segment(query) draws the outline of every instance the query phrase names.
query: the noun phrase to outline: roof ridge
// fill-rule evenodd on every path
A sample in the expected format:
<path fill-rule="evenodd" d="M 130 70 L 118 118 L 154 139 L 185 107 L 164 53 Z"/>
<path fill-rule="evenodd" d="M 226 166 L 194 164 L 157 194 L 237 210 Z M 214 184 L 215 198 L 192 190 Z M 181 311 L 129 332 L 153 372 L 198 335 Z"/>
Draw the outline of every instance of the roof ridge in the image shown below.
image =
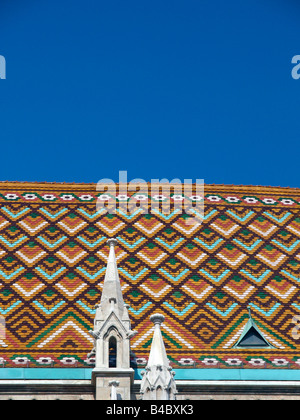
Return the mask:
<path fill-rule="evenodd" d="M 0 181 L 0 186 L 5 184 L 10 185 L 8 184 L 18 185 L 16 184 L 25 185 L 37 185 L 41 186 L 41 185 L 72 186 L 95 186 L 98 184 L 95 182 L 80 182 L 50 181 L 9 181 Z M 227 188 L 231 187 L 236 188 L 240 188 L 263 189 L 268 189 L 293 190 L 297 191 L 300 190 L 300 185 L 299 187 L 279 186 L 261 185 L 245 184 L 226 184 L 204 183 L 205 187 L 223 188 Z M 169 185 L 168 183 L 153 183 L 151 184 L 157 185 L 155 184 L 162 185 Z M 144 182 L 148 185 L 150 185 L 151 181 Z M 171 185 L 177 185 L 171 181 Z M 119 181 L 114 184 L 119 185 Z M 191 185 L 196 185 L 195 181 Z M 129 185 L 129 183 L 126 184 Z"/>

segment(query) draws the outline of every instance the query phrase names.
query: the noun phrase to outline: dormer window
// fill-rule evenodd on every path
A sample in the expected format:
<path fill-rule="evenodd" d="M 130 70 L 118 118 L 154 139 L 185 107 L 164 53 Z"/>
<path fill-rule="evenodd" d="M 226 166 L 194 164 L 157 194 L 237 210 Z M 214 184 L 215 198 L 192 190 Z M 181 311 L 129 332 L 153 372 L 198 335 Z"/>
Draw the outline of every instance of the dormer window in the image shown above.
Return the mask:
<path fill-rule="evenodd" d="M 238 341 L 233 347 L 239 349 L 259 349 L 274 348 L 266 339 L 261 331 L 260 331 L 252 317 L 250 307 L 248 307 L 249 319 L 243 331 L 241 336 Z"/>

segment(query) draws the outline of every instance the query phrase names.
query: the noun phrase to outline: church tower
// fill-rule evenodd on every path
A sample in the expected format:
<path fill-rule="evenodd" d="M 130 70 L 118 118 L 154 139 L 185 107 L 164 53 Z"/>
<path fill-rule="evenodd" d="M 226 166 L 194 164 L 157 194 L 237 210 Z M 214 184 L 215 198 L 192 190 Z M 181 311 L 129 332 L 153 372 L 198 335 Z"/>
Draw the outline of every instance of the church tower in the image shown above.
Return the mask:
<path fill-rule="evenodd" d="M 130 338 L 136 334 L 131 329 L 127 306 L 124 302 L 117 267 L 115 252 L 116 239 L 109 239 L 107 242 L 110 248 L 106 272 L 103 287 L 100 304 L 96 306 L 96 313 L 94 321 L 94 330 L 90 332 L 95 340 L 95 346 L 92 353 L 95 357 L 96 362 L 92 374 L 92 382 L 96 388 L 96 400 L 108 400 L 112 398 L 112 389 L 114 394 L 113 399 L 131 400 L 131 388 L 134 378 L 134 371 L 130 366 Z M 110 385 L 112 384 L 118 384 L 117 388 Z"/>

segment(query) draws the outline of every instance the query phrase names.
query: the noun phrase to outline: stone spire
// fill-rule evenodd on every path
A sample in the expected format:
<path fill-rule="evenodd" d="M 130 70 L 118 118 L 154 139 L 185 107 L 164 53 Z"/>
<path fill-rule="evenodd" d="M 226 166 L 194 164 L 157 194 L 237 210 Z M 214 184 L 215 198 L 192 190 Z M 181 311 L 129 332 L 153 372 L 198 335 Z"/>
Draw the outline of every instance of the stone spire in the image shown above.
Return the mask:
<path fill-rule="evenodd" d="M 114 380 L 109 382 L 109 386 L 111 387 L 110 398 L 112 400 L 116 400 L 118 399 L 117 392 L 117 388 L 119 387 L 120 383 L 119 381 Z"/>
<path fill-rule="evenodd" d="M 164 316 L 160 314 L 155 314 L 150 317 L 150 319 L 154 324 L 154 331 L 150 353 L 145 372 L 142 372 L 143 378 L 141 384 L 141 392 L 143 400 L 174 400 L 177 392 L 174 378 L 175 372 L 173 372 L 167 355 L 161 331 L 161 325 L 164 320 Z"/>
<path fill-rule="evenodd" d="M 115 253 L 115 247 L 117 243 L 117 239 L 109 239 L 107 242 L 110 248 L 106 271 L 102 293 L 100 304 L 101 305 L 102 313 L 104 317 L 109 315 L 112 310 L 122 319 L 123 313 L 126 308 L 125 307 L 119 278 L 117 265 Z"/>
<path fill-rule="evenodd" d="M 130 399 L 130 389 L 133 382 L 134 371 L 130 367 L 130 338 L 136 334 L 131 330 L 131 326 L 128 311 L 128 306 L 124 303 L 121 286 L 118 273 L 115 252 L 116 239 L 109 239 L 107 242 L 110 248 L 100 304 L 96 306 L 96 312 L 94 322 L 94 330 L 90 332 L 95 340 L 95 346 L 91 354 L 96 356 L 95 368 L 92 375 L 93 381 L 96 385 L 96 399 L 109 399 L 109 382 L 119 380 L 120 384 L 119 392 L 122 399 Z"/>

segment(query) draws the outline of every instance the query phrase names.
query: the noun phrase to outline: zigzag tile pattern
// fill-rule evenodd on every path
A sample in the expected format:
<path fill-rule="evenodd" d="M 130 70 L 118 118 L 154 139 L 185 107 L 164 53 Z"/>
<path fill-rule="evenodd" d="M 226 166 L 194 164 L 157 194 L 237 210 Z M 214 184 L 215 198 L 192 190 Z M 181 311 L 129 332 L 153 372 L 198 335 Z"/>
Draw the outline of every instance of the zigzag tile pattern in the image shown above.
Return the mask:
<path fill-rule="evenodd" d="M 115 215 L 96 210 L 95 201 L 100 196 L 95 185 L 74 184 L 2 183 L 0 187 L 0 317 L 5 320 L 6 336 L 0 338 L 0 366 L 91 366 L 93 362 L 86 357 L 94 344 L 88 331 L 92 328 L 95 304 L 99 302 L 108 253 L 107 238 L 118 237 L 116 252 L 124 298 L 128 304 L 133 328 L 139 332 L 132 340 L 133 355 L 137 364 L 142 366 L 148 357 L 153 327 L 148 317 L 155 311 L 161 311 L 167 317 L 162 329 L 169 356 L 175 366 L 245 366 L 253 368 L 264 365 L 300 368 L 300 190 L 282 188 L 205 186 L 203 222 L 189 223 L 190 216 L 173 208 L 172 195 L 159 198 L 164 205 L 165 200 L 172 206 L 168 216 L 157 208 L 146 214 L 138 207 L 128 215 L 122 207 Z M 252 307 L 253 317 L 275 350 L 232 350 L 247 321 L 247 305 Z M 139 191 L 139 195 L 144 194 L 151 198 L 151 192 Z"/>

